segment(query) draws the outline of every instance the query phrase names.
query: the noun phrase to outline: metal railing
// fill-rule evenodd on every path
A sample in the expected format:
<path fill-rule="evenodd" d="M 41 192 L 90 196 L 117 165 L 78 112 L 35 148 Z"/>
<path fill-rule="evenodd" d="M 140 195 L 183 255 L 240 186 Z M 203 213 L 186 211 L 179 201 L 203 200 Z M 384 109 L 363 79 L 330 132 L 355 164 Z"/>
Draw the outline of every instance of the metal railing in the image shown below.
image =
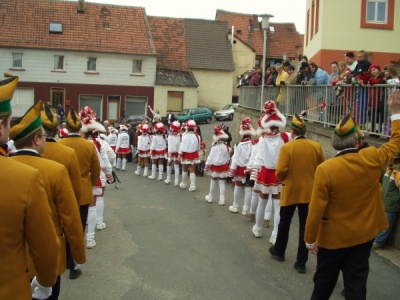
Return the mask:
<path fill-rule="evenodd" d="M 268 100 L 275 100 L 279 109 L 285 116 L 291 116 L 295 113 L 304 113 L 304 118 L 310 121 L 321 123 L 323 127 L 335 126 L 343 116 L 350 112 L 352 112 L 358 126 L 365 132 L 376 137 L 389 137 L 391 132 L 388 105 L 388 95 L 395 89 L 400 87 L 400 85 L 382 85 L 364 86 L 342 85 L 335 87 L 331 85 L 291 85 L 279 87 L 268 86 L 264 88 L 264 94 L 261 102 L 261 87 L 252 87 L 244 86 L 240 87 L 239 105 L 244 108 L 253 109 L 262 112 L 263 104 Z"/>

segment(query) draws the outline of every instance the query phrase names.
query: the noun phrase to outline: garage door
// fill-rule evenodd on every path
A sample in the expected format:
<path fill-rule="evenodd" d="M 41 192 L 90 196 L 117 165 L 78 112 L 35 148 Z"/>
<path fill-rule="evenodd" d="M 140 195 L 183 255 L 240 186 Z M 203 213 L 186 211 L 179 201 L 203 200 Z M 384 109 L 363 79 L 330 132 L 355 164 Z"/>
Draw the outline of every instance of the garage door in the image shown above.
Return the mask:
<path fill-rule="evenodd" d="M 22 117 L 26 112 L 34 103 L 34 90 L 30 88 L 17 88 L 14 93 L 11 103 L 12 109 L 12 113 L 13 117 Z"/>
<path fill-rule="evenodd" d="M 80 98 L 80 104 L 79 111 L 82 107 L 87 106 L 91 107 L 96 114 L 96 118 L 102 119 L 102 109 L 101 111 L 102 103 L 102 96 L 92 95 L 81 95 Z"/>
<path fill-rule="evenodd" d="M 134 115 L 146 115 L 147 107 L 147 98 L 145 97 L 126 97 L 126 103 L 125 116 Z"/>

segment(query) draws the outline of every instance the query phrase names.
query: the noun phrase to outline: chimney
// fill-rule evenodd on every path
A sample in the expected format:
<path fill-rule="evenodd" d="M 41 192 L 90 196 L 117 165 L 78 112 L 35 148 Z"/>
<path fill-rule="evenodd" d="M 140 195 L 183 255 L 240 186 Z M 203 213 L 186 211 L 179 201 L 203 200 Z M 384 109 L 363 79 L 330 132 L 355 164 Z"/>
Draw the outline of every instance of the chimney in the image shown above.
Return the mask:
<path fill-rule="evenodd" d="M 85 11 L 85 5 L 84 0 L 78 0 L 78 4 L 77 9 L 78 13 L 84 13 Z"/>

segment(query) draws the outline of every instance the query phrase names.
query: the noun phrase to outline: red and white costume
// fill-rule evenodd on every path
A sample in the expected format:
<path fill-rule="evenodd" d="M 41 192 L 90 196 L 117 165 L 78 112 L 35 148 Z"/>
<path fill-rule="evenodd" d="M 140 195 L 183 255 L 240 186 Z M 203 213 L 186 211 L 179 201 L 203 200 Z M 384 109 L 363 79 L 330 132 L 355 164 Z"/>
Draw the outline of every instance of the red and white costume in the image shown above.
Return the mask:
<path fill-rule="evenodd" d="M 175 180 L 174 186 L 179 186 L 179 150 L 182 138 L 181 132 L 181 125 L 179 121 L 173 121 L 170 125 L 170 129 L 172 132 L 168 137 L 167 146 L 168 144 L 168 155 L 167 174 L 167 178 L 163 181 L 167 184 L 170 183 L 172 168 L 174 168 Z"/>
<path fill-rule="evenodd" d="M 143 124 L 140 129 L 140 130 L 142 134 L 138 136 L 138 140 L 137 145 L 138 156 L 141 157 L 145 158 L 150 157 L 150 149 L 152 138 L 148 133 L 150 129 L 150 128 L 147 124 Z"/>
<path fill-rule="evenodd" d="M 120 128 L 120 132 L 117 138 L 117 140 L 115 150 L 117 154 L 123 155 L 128 154 L 131 152 L 130 148 L 129 139 L 129 135 L 127 132 L 127 127 L 123 125 L 121 125 Z"/>
<path fill-rule="evenodd" d="M 198 152 L 200 148 L 200 144 L 201 140 L 197 134 L 192 131 L 186 131 L 183 135 L 179 150 L 179 156 L 181 156 L 181 164 L 190 164 L 188 165 L 198 164 L 200 161 Z M 192 120 L 188 120 L 186 124 L 186 129 L 193 128 L 197 128 L 196 122 Z"/>
<path fill-rule="evenodd" d="M 116 129 L 112 128 L 114 127 L 109 127 L 109 134 L 106 139 L 107 142 L 114 151 L 116 149 L 117 139 Z"/>
<path fill-rule="evenodd" d="M 166 140 L 164 136 L 165 128 L 164 124 L 160 122 L 159 122 L 154 125 L 154 129 L 156 133 L 157 134 L 153 135 L 150 147 L 151 159 L 167 158 L 167 145 Z"/>
<path fill-rule="evenodd" d="M 280 113 L 276 106 L 274 101 L 270 100 L 265 103 L 264 108 L 265 115 L 261 118 L 259 131 L 262 133 L 258 143 L 257 152 L 254 160 L 253 167 L 252 177 L 257 175 L 257 177 L 254 189 L 260 191 L 260 195 L 278 195 L 281 191 L 281 182 L 279 182 L 275 174 L 275 170 L 279 155 L 280 148 L 286 143 L 291 140 L 291 134 L 277 130 L 271 131 L 271 127 L 285 128 L 286 124 L 286 117 Z M 252 231 L 255 237 L 261 237 L 261 230 L 264 219 L 265 211 L 268 200 L 260 197 L 257 208 L 256 215 L 256 223 L 253 228 Z M 269 243 L 275 244 L 280 217 L 279 216 L 280 208 L 279 203 L 279 199 L 273 199 L 274 209 L 275 209 L 274 218 L 274 226 Z"/>
<path fill-rule="evenodd" d="M 246 184 L 246 175 L 249 174 L 247 167 L 251 154 L 252 148 L 251 138 L 256 134 L 251 124 L 251 119 L 247 117 L 248 118 L 243 119 L 241 124 L 239 133 L 242 137 L 242 140 L 236 145 L 232 159 L 230 167 L 231 171 L 231 175 L 235 176 L 235 183 L 241 183 L 241 185 L 235 184 L 234 191 L 233 203 L 229 210 L 234 213 L 238 213 L 239 204 L 241 196 L 242 185 Z M 251 196 L 252 190 L 248 183 L 245 187 L 245 192 L 244 203 L 242 213 L 243 215 L 247 215 L 247 214 L 250 209 Z"/>

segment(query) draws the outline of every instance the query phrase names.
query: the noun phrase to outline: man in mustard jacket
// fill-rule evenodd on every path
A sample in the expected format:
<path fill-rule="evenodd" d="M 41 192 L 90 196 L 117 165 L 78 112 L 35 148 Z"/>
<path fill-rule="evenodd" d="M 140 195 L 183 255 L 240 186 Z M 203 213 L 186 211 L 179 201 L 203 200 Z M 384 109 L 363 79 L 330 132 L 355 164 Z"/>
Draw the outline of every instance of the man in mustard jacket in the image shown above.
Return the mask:
<path fill-rule="evenodd" d="M 290 226 L 292 218 L 297 208 L 299 219 L 299 234 L 297 256 L 294 268 L 300 273 L 306 273 L 305 265 L 308 260 L 308 252 L 304 240 L 304 233 L 308 212 L 308 208 L 311 197 L 312 190 L 316 168 L 324 161 L 324 156 L 320 144 L 305 138 L 306 128 L 306 123 L 297 113 L 292 117 L 291 128 L 291 134 L 294 139 L 281 147 L 276 169 L 276 175 L 278 180 L 282 182 L 282 189 L 280 203 L 280 220 L 278 229 L 278 233 L 275 245 L 270 247 L 269 251 L 273 258 L 279 261 L 284 261 L 289 235 Z"/>
<path fill-rule="evenodd" d="M 310 253 L 317 254 L 317 270 L 314 276 L 314 290 L 311 299 L 328 299 L 333 291 L 340 271 L 343 271 L 344 285 L 346 298 L 353 299 L 366 299 L 366 286 L 369 269 L 369 257 L 374 239 L 378 232 L 388 227 L 383 205 L 380 179 L 382 171 L 400 152 L 400 90 L 396 90 L 389 97 L 389 110 L 392 114 L 392 135 L 390 141 L 379 148 L 370 147 L 359 149 L 359 134 L 353 119 L 350 115 L 345 116 L 336 127 L 332 139 L 333 146 L 338 152 L 337 156 L 324 162 L 317 168 L 305 231 L 305 241 Z"/>
<path fill-rule="evenodd" d="M 81 198 L 81 192 L 82 188 L 81 183 L 79 163 L 75 151 L 69 147 L 63 145 L 57 142 L 55 138 L 58 130 L 58 119 L 54 112 L 52 111 L 50 106 L 44 103 L 44 109 L 41 113 L 41 117 L 43 128 L 47 134 L 45 150 L 41 155 L 43 157 L 57 162 L 65 166 L 68 172 L 69 178 L 71 182 L 78 205 Z"/>
<path fill-rule="evenodd" d="M 79 202 L 81 207 L 79 207 L 83 231 L 85 231 L 86 223 L 88 214 L 89 204 L 94 201 L 93 194 L 93 188 L 96 184 L 99 178 L 101 169 L 99 159 L 94 144 L 90 141 L 88 141 L 79 135 L 81 124 L 80 118 L 76 111 L 71 107 L 66 119 L 66 124 L 69 132 L 68 136 L 60 140 L 59 143 L 74 149 L 78 159 L 80 170 L 80 176 L 82 187 L 81 198 Z M 75 265 L 70 253 L 67 253 L 69 260 L 70 278 L 75 279 L 81 275 L 81 271 L 78 266 Z"/>
<path fill-rule="evenodd" d="M 51 218 L 52 214 L 48 203 L 43 181 L 39 171 L 31 167 L 6 157 L 7 143 L 9 137 L 11 116 L 12 111 L 10 102 L 18 82 L 18 77 L 12 77 L 0 82 L 0 194 L 0 243 L 1 247 L 0 264 L 0 299 L 29 299 L 40 294 L 48 297 L 51 293 L 51 286 L 55 284 L 57 276 L 59 241 Z M 35 292 L 32 294 L 30 279 L 27 274 L 26 247 L 27 245 L 36 269 L 36 276 L 32 283 Z"/>
<path fill-rule="evenodd" d="M 19 120 L 14 125 L 10 131 L 10 138 L 14 139 L 14 144 L 18 151 L 11 159 L 26 164 L 39 170 L 43 178 L 45 189 L 50 207 L 52 211 L 52 218 L 61 246 L 58 251 L 59 259 L 57 284 L 53 285 L 51 299 L 58 299 L 60 287 L 60 276 L 65 272 L 66 266 L 65 237 L 68 241 L 74 258 L 77 263 L 82 264 L 86 262 L 86 258 L 84 237 L 80 219 L 78 207 L 73 190 L 66 168 L 62 165 L 56 162 L 40 157 L 44 150 L 46 143 L 46 135 L 41 122 L 42 101 L 39 101 Z M 29 275 L 32 279 L 35 273 L 34 266 L 30 260 L 30 256 L 28 256 L 28 265 Z"/>

